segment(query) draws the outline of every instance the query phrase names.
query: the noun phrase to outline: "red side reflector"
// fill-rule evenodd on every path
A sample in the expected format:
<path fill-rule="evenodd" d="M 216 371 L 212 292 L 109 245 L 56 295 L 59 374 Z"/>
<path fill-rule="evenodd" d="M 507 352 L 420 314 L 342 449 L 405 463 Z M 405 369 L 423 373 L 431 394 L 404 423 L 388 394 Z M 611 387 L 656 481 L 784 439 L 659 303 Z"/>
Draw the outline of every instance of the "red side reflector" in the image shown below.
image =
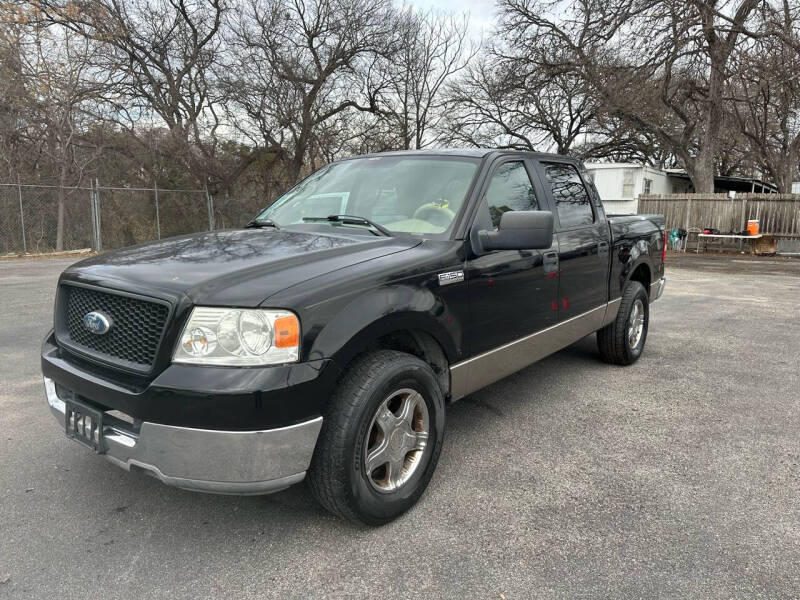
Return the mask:
<path fill-rule="evenodd" d="M 664 263 L 666 258 L 667 244 L 667 230 L 665 227 L 663 238 L 662 253 L 661 260 L 662 258 L 662 263 Z"/>

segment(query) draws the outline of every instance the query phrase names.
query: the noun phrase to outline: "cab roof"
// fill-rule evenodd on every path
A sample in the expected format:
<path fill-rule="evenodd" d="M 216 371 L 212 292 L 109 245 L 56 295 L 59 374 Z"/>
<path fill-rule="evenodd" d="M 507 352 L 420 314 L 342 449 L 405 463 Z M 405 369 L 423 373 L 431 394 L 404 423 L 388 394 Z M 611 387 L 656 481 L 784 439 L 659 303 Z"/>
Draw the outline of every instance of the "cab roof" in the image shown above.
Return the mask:
<path fill-rule="evenodd" d="M 491 155 L 513 155 L 517 156 L 522 155 L 532 158 L 541 159 L 555 159 L 553 158 L 576 160 L 572 157 L 550 153 L 535 152 L 527 150 L 483 148 L 432 148 L 430 149 L 408 150 L 389 151 L 352 156 L 342 160 L 361 158 L 365 158 L 389 156 L 405 156 L 409 155 L 426 156 L 457 156 L 483 159 Z"/>

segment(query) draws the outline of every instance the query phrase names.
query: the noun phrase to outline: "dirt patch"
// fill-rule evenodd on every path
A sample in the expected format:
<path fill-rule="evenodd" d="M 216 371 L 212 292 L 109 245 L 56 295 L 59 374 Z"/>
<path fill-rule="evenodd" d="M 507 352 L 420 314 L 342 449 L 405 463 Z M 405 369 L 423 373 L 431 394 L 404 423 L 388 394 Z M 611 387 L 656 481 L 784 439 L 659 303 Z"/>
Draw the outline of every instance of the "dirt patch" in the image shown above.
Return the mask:
<path fill-rule="evenodd" d="M 55 258 L 67 258 L 72 257 L 79 258 L 90 257 L 99 253 L 91 249 L 80 249 L 78 250 L 74 250 L 58 252 L 26 254 L 8 254 L 0 255 L 0 260 L 8 260 L 31 259 L 37 260 Z"/>

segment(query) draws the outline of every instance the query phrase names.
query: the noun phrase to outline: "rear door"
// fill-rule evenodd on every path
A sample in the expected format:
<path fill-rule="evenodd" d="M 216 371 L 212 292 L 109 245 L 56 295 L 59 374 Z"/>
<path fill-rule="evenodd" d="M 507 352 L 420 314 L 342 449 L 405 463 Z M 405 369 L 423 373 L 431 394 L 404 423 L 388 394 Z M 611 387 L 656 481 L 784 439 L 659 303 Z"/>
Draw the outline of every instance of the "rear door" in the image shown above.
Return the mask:
<path fill-rule="evenodd" d="M 604 305 L 608 299 L 610 231 L 601 207 L 596 204 L 575 163 L 571 161 L 543 160 L 536 165 L 551 204 L 555 209 L 556 231 L 559 253 L 558 320 L 563 321 L 576 317 Z"/>

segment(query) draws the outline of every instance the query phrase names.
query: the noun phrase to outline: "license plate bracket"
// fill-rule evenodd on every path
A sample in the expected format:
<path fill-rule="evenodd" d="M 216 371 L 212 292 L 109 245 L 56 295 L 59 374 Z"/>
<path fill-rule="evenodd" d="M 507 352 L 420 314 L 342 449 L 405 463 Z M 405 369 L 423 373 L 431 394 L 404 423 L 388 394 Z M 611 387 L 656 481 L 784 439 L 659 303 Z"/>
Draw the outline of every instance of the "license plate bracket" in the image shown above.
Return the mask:
<path fill-rule="evenodd" d="M 103 413 L 83 403 L 72 400 L 65 400 L 65 430 L 67 437 L 73 439 L 99 453 L 104 453 L 103 436 Z"/>

